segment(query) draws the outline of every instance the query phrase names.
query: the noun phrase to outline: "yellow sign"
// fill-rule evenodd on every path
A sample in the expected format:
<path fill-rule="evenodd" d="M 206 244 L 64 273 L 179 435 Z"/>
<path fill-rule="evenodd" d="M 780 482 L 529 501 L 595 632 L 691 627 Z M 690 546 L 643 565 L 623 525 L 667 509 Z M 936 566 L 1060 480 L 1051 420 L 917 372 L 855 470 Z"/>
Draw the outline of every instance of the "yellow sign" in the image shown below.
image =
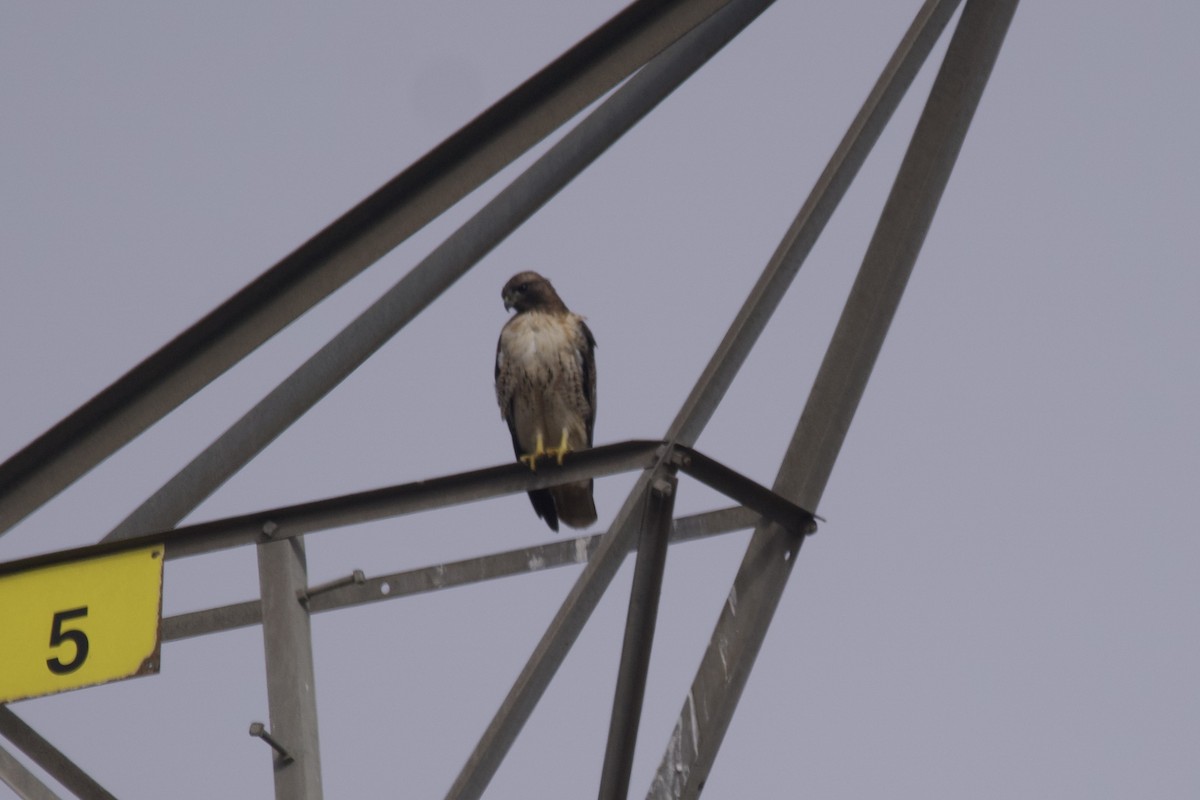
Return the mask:
<path fill-rule="evenodd" d="M 0 704 L 159 671 L 163 546 L 153 546 L 84 560 L 40 567 L 0 578 Z"/>

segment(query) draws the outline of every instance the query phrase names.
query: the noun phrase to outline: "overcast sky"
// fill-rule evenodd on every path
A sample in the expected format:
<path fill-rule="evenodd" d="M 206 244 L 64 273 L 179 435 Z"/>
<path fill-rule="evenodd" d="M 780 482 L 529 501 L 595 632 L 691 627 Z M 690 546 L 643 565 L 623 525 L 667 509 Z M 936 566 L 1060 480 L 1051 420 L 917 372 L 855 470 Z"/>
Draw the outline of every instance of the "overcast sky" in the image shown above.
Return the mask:
<path fill-rule="evenodd" d="M 803 551 L 704 793 L 706 797 L 1183 797 L 1200 795 L 1200 545 L 1194 509 L 1200 474 L 1200 274 L 1196 267 L 1200 194 L 1199 4 L 1185 0 L 1064 0 L 1020 7 L 819 510 L 829 520 Z M 0 363 L 5 385 L 0 458 L 17 451 L 605 20 L 625 3 L 411 1 L 403 3 L 7 3 L 0 11 Z M 589 323 L 599 343 L 598 443 L 662 436 L 920 4 L 918 0 L 782 1 L 194 514 L 196 521 L 504 463 L 513 455 L 492 391 L 492 356 L 504 313 L 498 289 L 517 270 L 538 269 Z M 323 779 L 327 797 L 442 797 L 580 571 L 568 568 L 321 615 L 313 619 Z M 15 704 L 15 711 L 120 798 L 272 797 L 269 748 L 245 734 L 250 721 L 268 719 L 260 628 L 165 644 L 160 675 Z M 515 175 L 511 169 L 391 254 L 0 540 L 0 561 L 96 541 Z M 945 47 L 941 42 L 704 434 L 697 448 L 763 483 L 771 483 Z M 628 561 L 493 781 L 490 796 L 565 798 L 596 794 L 632 570 Z M 553 537 L 520 496 L 309 536 L 310 581 L 389 572 L 544 542 Z M 671 549 L 631 795 L 648 787 L 749 537 L 741 533 Z M 256 597 L 254 549 L 244 548 L 166 565 L 165 614 Z M 597 481 L 598 532 L 608 526 L 634 479 Z M 716 509 L 728 501 L 682 478 L 676 513 Z"/>

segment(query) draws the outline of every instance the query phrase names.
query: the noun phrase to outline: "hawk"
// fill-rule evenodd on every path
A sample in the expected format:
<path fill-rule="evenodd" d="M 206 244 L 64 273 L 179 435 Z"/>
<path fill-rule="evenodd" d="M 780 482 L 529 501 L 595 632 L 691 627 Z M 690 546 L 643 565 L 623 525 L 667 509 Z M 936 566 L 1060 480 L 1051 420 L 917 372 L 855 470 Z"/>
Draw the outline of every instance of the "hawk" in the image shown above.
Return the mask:
<path fill-rule="evenodd" d="M 568 309 L 547 279 L 535 272 L 525 271 L 514 276 L 504 285 L 501 294 L 506 310 L 515 309 L 516 313 L 502 328 L 497 346 L 495 369 L 495 389 L 502 417 L 508 425 L 517 459 L 536 471 L 538 458 L 554 457 L 560 466 L 566 453 L 592 446 L 596 404 L 595 339 L 582 318 Z M 584 528 L 597 520 L 591 479 L 528 492 L 535 511 L 557 533 L 559 520 L 572 528 Z"/>

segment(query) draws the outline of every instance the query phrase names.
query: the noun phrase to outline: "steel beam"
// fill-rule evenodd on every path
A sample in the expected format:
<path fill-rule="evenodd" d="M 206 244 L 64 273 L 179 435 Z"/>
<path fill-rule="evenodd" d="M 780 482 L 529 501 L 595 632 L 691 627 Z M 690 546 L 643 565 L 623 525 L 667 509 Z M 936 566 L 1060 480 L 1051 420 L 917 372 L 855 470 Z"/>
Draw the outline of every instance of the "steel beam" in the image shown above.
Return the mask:
<path fill-rule="evenodd" d="M 312 614 L 370 603 L 393 600 L 412 595 L 543 570 L 586 563 L 595 552 L 602 538 L 601 533 L 452 562 L 347 582 L 341 586 L 316 593 L 311 588 L 308 592 L 307 607 Z M 164 642 L 200 636 L 260 624 L 262 619 L 260 600 L 251 600 L 219 607 L 174 615 L 163 619 L 162 636 Z M 761 516 L 749 509 L 734 507 L 680 518 L 673 522 L 670 543 L 684 542 L 754 527 Z"/>
<path fill-rule="evenodd" d="M 882 73 L 807 198 L 670 427 L 666 439 L 693 446 L 826 225 L 957 6 L 960 0 L 928 0 Z"/>
<path fill-rule="evenodd" d="M 789 574 L 803 538 L 771 522 L 756 530 L 719 618 L 717 626 L 672 733 L 662 760 L 651 785 L 648 797 L 660 800 L 666 798 L 697 797 L 702 789 L 758 650 L 780 595 L 759 586 L 781 587 Z"/>
<path fill-rule="evenodd" d="M 642 474 L 581 575 L 575 583 L 453 784 L 446 797 L 456 800 L 474 800 L 480 797 L 588 619 L 619 568 L 633 541 L 645 496 L 653 482 L 662 476 L 659 471 L 668 454 L 664 451 L 658 466 Z"/>
<path fill-rule="evenodd" d="M 728 0 L 637 0 L 263 274 L 0 466 L 0 534 L 8 529 L 169 412 L 254 349 L 496 173 L 576 113 L 614 87 L 654 56 L 725 5 Z"/>
<path fill-rule="evenodd" d="M 662 442 L 633 440 L 568 454 L 561 466 L 549 461 L 535 473 L 515 463 L 237 516 L 151 534 L 48 553 L 0 564 L 0 575 L 121 551 L 151 544 L 163 544 L 167 561 L 240 545 L 280 540 L 331 528 L 350 525 L 586 479 L 619 473 L 655 464 L 665 450 Z M 684 472 L 694 472 L 699 479 L 769 517 L 797 524 L 812 517 L 808 512 L 724 466 L 683 445 L 675 448 Z"/>
<path fill-rule="evenodd" d="M 104 538 L 113 539 L 174 527 L 215 490 L 330 391 L 614 143 L 703 64 L 769 4 L 771 0 L 753 0 L 726 9 L 648 63 L 374 303 L 151 496 Z"/>
<path fill-rule="evenodd" d="M 167 642 L 207 635 L 261 624 L 262 620 L 261 600 L 255 599 L 216 607 L 177 614 L 162 619 L 162 641 Z"/>
<path fill-rule="evenodd" d="M 650 491 L 641 528 L 621 657 L 615 691 L 609 733 L 599 789 L 599 800 L 622 800 L 627 797 L 644 695 L 667 551 L 677 480 L 669 476 L 655 482 Z"/>
<path fill-rule="evenodd" d="M 776 522 L 787 529 L 800 534 L 814 533 L 816 529 L 815 517 L 812 513 L 724 465 L 690 448 L 678 446 L 676 462 L 680 471 L 762 515 L 765 519 Z"/>
<path fill-rule="evenodd" d="M 808 508 L 817 506 L 951 172 L 1016 7 L 1016 0 L 968 0 L 911 142 L 775 482 L 775 491 Z M 803 540 L 769 522 L 756 530 L 649 791 L 649 798 L 696 798 L 701 793 Z"/>
<path fill-rule="evenodd" d="M 10 787 L 20 800 L 60 800 L 59 796 L 52 791 L 18 760 L 6 750 L 0 747 L 0 782 Z"/>
<path fill-rule="evenodd" d="M 555 541 L 536 546 L 370 578 L 359 584 L 348 584 L 310 597 L 308 605 L 311 612 L 316 613 L 368 602 L 375 602 L 558 567 L 585 564 L 594 557 L 603 538 L 603 533 L 569 540 Z M 740 508 L 729 508 L 685 517 L 674 521 L 670 541 L 676 543 L 752 528 L 760 517 L 751 510 Z"/>
<path fill-rule="evenodd" d="M 115 797 L 5 705 L 0 705 L 0 733 L 67 789 L 83 800 L 115 800 Z"/>
<path fill-rule="evenodd" d="M 287 750 L 288 759 L 272 754 L 276 800 L 320 800 L 322 793 L 310 618 L 299 599 L 307 588 L 307 572 L 303 537 L 258 545 L 258 554 L 270 724 L 269 735 Z"/>
<path fill-rule="evenodd" d="M 662 448 L 662 442 L 629 441 L 568 454 L 560 467 L 550 460 L 535 473 L 516 463 L 236 516 L 127 539 L 70 549 L 0 563 L 0 576 L 32 568 L 125 550 L 151 544 L 163 544 L 167 561 L 226 548 L 289 538 L 316 531 L 375 520 L 556 485 L 565 482 L 644 468 Z"/>

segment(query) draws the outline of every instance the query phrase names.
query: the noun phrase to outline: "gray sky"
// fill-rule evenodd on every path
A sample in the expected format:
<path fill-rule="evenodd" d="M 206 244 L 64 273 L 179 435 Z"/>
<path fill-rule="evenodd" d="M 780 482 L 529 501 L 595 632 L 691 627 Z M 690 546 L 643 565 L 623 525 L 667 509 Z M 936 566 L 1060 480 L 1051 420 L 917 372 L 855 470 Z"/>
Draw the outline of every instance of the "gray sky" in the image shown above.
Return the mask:
<path fill-rule="evenodd" d="M 1200 471 L 1200 275 L 1194 265 L 1200 195 L 1199 4 L 1072 1 L 1022 4 L 819 510 L 829 521 L 805 547 L 706 789 L 705 797 L 1180 797 L 1200 794 L 1199 542 L 1193 500 Z M 6 388 L 0 457 L 15 452 L 602 22 L 623 4 L 417 2 L 389 4 L 7 4 L 0 12 L 0 264 L 0 361 Z M 505 319 L 498 288 L 516 270 L 544 272 L 599 339 L 599 443 L 661 437 L 919 5 L 919 1 L 781 2 L 192 516 L 196 521 L 506 462 L 512 453 L 490 386 L 495 338 Z M 579 572 L 565 569 L 318 616 L 313 621 L 326 796 L 442 796 Z M 17 712 L 119 797 L 271 797 L 268 751 L 245 728 L 268 717 L 258 628 L 165 645 L 161 675 L 20 703 Z M 393 253 L 0 540 L 0 560 L 96 541 L 503 185 L 511 170 Z M 942 42 L 840 208 L 697 447 L 765 484 L 773 478 L 941 55 Z M 494 797 L 589 797 L 598 783 L 632 562 L 620 574 L 491 785 Z M 736 534 L 671 550 L 632 787 L 647 787 L 749 537 Z M 550 540 L 523 496 L 516 497 L 309 537 L 313 583 L 361 569 L 373 575 Z M 258 589 L 252 548 L 167 565 L 166 614 L 251 598 Z M 601 531 L 633 482 L 624 476 L 596 483 Z M 706 511 L 725 502 L 685 478 L 676 511 Z"/>

